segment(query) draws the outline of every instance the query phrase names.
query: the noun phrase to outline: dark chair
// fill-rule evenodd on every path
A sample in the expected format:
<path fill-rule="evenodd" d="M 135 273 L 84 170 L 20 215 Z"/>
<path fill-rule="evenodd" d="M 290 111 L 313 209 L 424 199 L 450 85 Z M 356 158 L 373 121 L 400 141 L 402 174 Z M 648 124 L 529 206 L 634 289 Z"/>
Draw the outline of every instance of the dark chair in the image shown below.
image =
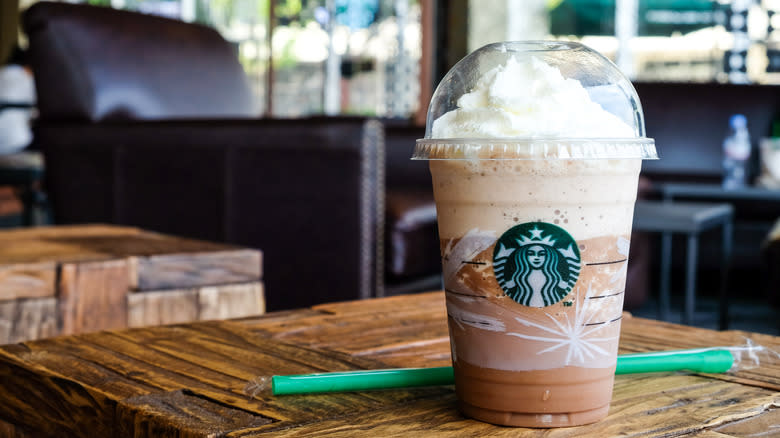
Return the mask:
<path fill-rule="evenodd" d="M 397 120 L 384 120 L 386 151 L 386 213 L 385 236 L 386 292 L 390 294 L 407 293 L 441 288 L 441 260 L 436 219 L 436 212 L 428 163 L 424 161 L 410 161 L 416 139 L 423 138 L 426 128 L 412 125 L 405 121 Z"/>
<path fill-rule="evenodd" d="M 42 2 L 32 6 L 23 15 L 23 25 L 30 42 L 29 52 L 38 94 L 39 117 L 35 127 L 35 141 L 45 155 L 47 187 L 56 224 L 99 222 L 131 225 L 161 232 L 255 247 L 264 251 L 264 275 L 269 310 L 306 306 L 326 301 L 364 298 L 382 293 L 382 181 L 383 133 L 380 122 L 359 118 L 312 118 L 293 120 L 257 119 L 250 87 L 232 46 L 211 28 L 158 17 L 92 6 Z"/>
<path fill-rule="evenodd" d="M 780 219 L 778 219 L 772 229 L 763 242 L 761 252 L 763 273 L 766 281 L 764 286 L 767 299 L 772 308 L 780 311 Z M 779 334 L 780 332 L 780 319 L 777 319 L 777 328 Z"/>

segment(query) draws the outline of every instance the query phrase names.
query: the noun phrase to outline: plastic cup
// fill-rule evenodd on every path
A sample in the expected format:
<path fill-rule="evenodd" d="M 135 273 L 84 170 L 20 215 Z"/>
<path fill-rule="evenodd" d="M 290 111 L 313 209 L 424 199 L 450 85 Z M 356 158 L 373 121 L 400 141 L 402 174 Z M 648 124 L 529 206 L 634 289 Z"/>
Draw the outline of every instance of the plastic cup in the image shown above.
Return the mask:
<path fill-rule="evenodd" d="M 417 141 L 414 158 L 429 161 L 437 210 L 452 357 L 459 408 L 466 416 L 499 425 L 537 427 L 574 426 L 598 421 L 607 415 L 611 398 L 617 354 L 634 203 L 642 159 L 656 158 L 653 140 L 645 137 L 641 108 L 633 87 L 613 64 L 595 52 L 579 44 L 550 42 L 516 42 L 488 45 L 465 58 L 451 70 L 434 93 L 429 110 L 426 138 Z M 622 137 L 598 138 L 599 127 L 587 126 L 575 137 L 555 133 L 554 128 L 579 123 L 590 115 L 567 115 L 564 101 L 558 115 L 548 101 L 541 102 L 542 121 L 531 119 L 526 130 L 512 136 L 486 135 L 468 123 L 493 124 L 496 111 L 476 111 L 477 122 L 454 118 L 466 128 L 454 127 L 460 138 L 434 138 L 433 123 L 463 103 L 460 97 L 480 87 L 478 81 L 495 67 L 505 65 L 509 58 L 522 65 L 534 58 L 558 69 L 564 78 L 578 81 L 593 102 L 623 123 Z M 522 80 L 508 82 L 530 93 L 547 85 Z M 615 122 L 610 118 L 594 118 L 594 123 Z M 514 125 L 526 123 L 521 110 Z M 613 134 L 616 130 L 604 125 L 604 133 Z M 535 124 L 542 124 L 541 133 L 532 130 Z"/>

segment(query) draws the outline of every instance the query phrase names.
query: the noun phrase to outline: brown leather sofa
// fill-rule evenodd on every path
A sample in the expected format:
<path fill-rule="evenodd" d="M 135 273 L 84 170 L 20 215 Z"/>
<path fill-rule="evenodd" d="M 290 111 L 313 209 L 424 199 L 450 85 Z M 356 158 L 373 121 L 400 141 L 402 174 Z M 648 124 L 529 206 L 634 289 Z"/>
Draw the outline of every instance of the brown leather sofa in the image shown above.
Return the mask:
<path fill-rule="evenodd" d="M 43 150 L 47 167 L 46 180 L 56 224 L 99 222 L 131 225 L 172 234 L 262 248 L 268 310 L 306 306 L 325 301 L 353 299 L 381 294 L 382 285 L 383 159 L 383 130 L 380 122 L 359 118 L 312 118 L 293 120 L 258 120 L 248 82 L 231 45 L 210 28 L 147 15 L 83 5 L 41 2 L 30 7 L 23 16 L 23 27 L 30 41 L 29 54 L 36 81 L 39 117 L 35 127 L 35 145 Z"/>

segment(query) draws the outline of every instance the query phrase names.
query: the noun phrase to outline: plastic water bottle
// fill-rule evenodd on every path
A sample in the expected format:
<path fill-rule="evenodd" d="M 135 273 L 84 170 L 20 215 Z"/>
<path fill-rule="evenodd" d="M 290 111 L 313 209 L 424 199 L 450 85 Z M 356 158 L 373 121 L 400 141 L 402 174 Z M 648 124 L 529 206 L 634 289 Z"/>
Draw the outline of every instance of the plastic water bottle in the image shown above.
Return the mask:
<path fill-rule="evenodd" d="M 730 189 L 747 186 L 749 160 L 751 153 L 751 146 L 746 117 L 741 114 L 736 114 L 730 117 L 729 124 L 730 127 L 729 134 L 725 139 L 723 143 L 723 188 Z"/>

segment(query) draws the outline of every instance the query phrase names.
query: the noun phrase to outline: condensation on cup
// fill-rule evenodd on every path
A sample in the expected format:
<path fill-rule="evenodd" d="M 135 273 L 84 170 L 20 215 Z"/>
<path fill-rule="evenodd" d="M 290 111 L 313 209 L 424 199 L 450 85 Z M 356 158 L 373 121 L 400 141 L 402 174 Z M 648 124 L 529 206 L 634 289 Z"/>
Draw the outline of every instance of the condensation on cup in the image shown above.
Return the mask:
<path fill-rule="evenodd" d="M 495 43 L 481 48 L 461 60 L 443 79 L 430 101 L 425 138 L 417 141 L 413 159 L 429 160 L 436 203 L 453 366 L 459 407 L 466 416 L 501 425 L 537 427 L 574 426 L 598 421 L 609 413 L 617 354 L 634 204 L 642 159 L 657 159 L 654 141 L 645 137 L 642 107 L 633 86 L 607 58 L 578 43 L 535 41 Z"/>

